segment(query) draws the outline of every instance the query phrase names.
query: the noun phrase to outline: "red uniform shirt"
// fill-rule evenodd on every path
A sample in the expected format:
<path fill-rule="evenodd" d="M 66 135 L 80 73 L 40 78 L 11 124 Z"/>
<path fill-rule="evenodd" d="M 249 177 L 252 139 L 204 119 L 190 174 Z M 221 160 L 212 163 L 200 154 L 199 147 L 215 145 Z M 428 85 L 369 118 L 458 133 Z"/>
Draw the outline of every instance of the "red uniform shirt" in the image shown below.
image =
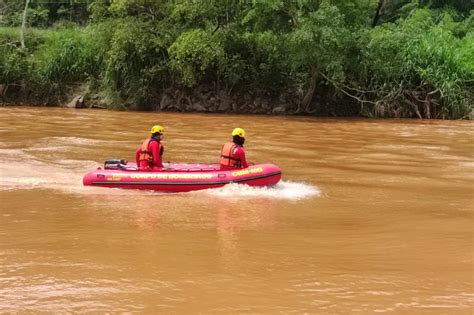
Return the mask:
<path fill-rule="evenodd" d="M 243 147 L 237 145 L 236 150 L 235 148 L 233 154 L 235 158 L 240 159 L 240 162 L 241 168 L 247 168 L 248 166 L 248 164 L 246 160 L 245 152 L 243 148 Z"/>

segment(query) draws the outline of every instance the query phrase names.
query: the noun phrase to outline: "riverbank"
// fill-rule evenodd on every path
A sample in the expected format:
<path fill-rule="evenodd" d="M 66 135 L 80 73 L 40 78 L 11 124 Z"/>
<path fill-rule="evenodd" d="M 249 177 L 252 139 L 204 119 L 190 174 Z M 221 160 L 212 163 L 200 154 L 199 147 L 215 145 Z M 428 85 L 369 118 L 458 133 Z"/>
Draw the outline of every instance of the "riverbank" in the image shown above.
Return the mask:
<path fill-rule="evenodd" d="M 316 104 L 311 112 L 303 112 L 297 93 L 286 92 L 276 95 L 272 95 L 265 91 L 217 91 L 212 87 L 200 87 L 194 90 L 166 89 L 158 99 L 150 104 L 148 111 L 163 112 L 199 112 L 222 113 L 258 114 L 281 115 L 311 115 L 324 117 L 329 116 L 360 116 L 360 106 L 354 102 L 335 104 Z M 71 87 L 57 99 L 53 100 L 48 96 L 46 100 L 34 99 L 29 94 L 25 97 L 18 94 L 11 97 L 0 98 L 0 106 L 16 106 L 20 105 L 37 106 L 53 106 L 77 108 L 99 108 L 117 110 L 144 110 L 135 104 L 121 103 L 109 103 L 97 93 L 91 92 L 86 84 L 78 84 Z"/>
<path fill-rule="evenodd" d="M 408 118 L 421 119 L 415 112 L 410 115 L 401 115 L 401 111 L 395 111 L 389 116 L 385 115 L 380 111 L 370 111 L 370 108 L 363 109 L 363 104 L 359 104 L 346 100 L 338 104 L 316 104 L 310 113 L 303 110 L 296 94 L 287 92 L 277 96 L 273 96 L 264 91 L 246 91 L 229 93 L 224 91 L 217 92 L 211 88 L 204 87 L 191 92 L 187 92 L 177 89 L 169 89 L 163 93 L 160 99 L 150 105 L 147 111 L 158 112 L 191 112 L 214 113 L 241 114 L 290 115 L 307 115 L 321 117 L 355 117 L 378 118 Z M 78 84 L 78 86 L 70 88 L 68 92 L 52 102 L 49 96 L 46 101 L 41 101 L 27 97 L 0 98 L 0 106 L 23 106 L 85 108 L 96 108 L 113 110 L 144 111 L 134 104 L 120 103 L 109 104 L 97 94 L 88 92 L 84 85 Z M 474 120 L 474 115 L 473 109 L 461 119 Z M 449 119 L 449 117 L 441 116 L 436 119 Z"/>
<path fill-rule="evenodd" d="M 61 105 L 70 103 L 77 95 L 83 96 L 86 104 L 112 109 L 154 111 L 183 111 L 330 116 L 348 116 L 438 119 L 465 119 L 472 116 L 474 99 L 474 11 L 469 12 L 467 6 L 448 7 L 417 3 L 408 13 L 402 8 L 392 8 L 393 18 L 383 17 L 368 23 L 374 12 L 380 13 L 376 6 L 346 6 L 323 1 L 318 4 L 285 8 L 268 4 L 234 3 L 222 7 L 215 3 L 208 6 L 183 6 L 172 1 L 157 2 L 145 10 L 132 1 L 109 4 L 96 1 L 91 8 L 83 8 L 80 24 L 62 22 L 50 16 L 53 11 L 60 14 L 52 5 L 36 3 L 32 12 L 50 12 L 43 16 L 42 28 L 27 27 L 23 38 L 19 27 L 0 27 L 0 103 L 7 104 Z"/>

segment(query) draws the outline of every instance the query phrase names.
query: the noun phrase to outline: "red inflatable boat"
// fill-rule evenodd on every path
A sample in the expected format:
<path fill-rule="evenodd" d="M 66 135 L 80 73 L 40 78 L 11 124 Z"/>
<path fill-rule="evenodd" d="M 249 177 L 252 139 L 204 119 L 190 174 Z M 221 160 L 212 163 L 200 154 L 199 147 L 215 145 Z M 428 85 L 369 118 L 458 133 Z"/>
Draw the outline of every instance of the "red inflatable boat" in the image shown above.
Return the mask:
<path fill-rule="evenodd" d="M 95 186 L 115 188 L 152 190 L 170 192 L 184 192 L 204 189 L 221 187 L 230 183 L 246 184 L 252 186 L 269 186 L 277 184 L 281 178 L 281 170 L 277 166 L 268 163 L 264 164 L 256 164 L 244 169 L 235 169 L 222 171 L 219 164 L 196 164 L 174 163 L 164 163 L 163 169 L 149 170 L 138 170 L 135 163 L 127 162 L 123 160 L 111 160 L 104 163 L 104 169 L 100 167 L 84 175 L 83 180 L 83 184 L 89 186 Z"/>

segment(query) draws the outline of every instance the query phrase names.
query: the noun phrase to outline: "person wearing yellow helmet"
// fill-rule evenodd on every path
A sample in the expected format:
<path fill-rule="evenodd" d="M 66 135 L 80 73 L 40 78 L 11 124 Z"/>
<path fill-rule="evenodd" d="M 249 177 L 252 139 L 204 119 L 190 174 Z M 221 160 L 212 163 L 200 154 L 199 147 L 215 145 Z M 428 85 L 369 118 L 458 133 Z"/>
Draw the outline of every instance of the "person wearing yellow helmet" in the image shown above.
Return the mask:
<path fill-rule="evenodd" d="M 142 144 L 136 151 L 136 159 L 137 167 L 141 169 L 150 169 L 158 167 L 159 168 L 163 167 L 162 161 L 162 157 L 164 152 L 164 148 L 161 142 L 163 138 L 165 129 L 159 125 L 155 125 L 150 129 L 151 137 L 145 140 Z"/>
<path fill-rule="evenodd" d="M 232 141 L 227 142 L 222 146 L 221 153 L 221 157 L 220 161 L 221 169 L 246 168 L 249 166 L 246 160 L 245 153 L 243 146 L 245 142 L 245 133 L 244 129 L 240 128 L 235 128 L 232 132 Z"/>

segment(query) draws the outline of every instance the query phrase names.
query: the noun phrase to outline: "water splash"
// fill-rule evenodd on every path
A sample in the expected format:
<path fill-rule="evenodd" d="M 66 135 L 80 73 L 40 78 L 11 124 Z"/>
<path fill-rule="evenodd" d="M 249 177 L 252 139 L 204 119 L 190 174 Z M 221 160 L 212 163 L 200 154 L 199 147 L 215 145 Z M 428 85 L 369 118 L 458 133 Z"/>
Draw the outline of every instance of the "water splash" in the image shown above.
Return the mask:
<path fill-rule="evenodd" d="M 321 195 L 319 188 L 311 185 L 300 182 L 282 181 L 272 187 L 255 187 L 239 184 L 230 184 L 221 188 L 204 190 L 204 193 L 220 197 L 241 197 L 264 198 L 295 200 L 299 200 L 313 197 L 317 197 Z"/>
<path fill-rule="evenodd" d="M 35 160 L 29 160 L 28 163 L 23 163 L 10 161 L 9 163 L 1 164 L 0 167 L 0 190 L 33 189 L 56 189 L 65 190 L 76 189 L 82 182 L 82 175 L 80 170 L 88 168 L 97 163 L 90 161 L 71 161 L 65 160 L 60 163 L 54 163 Z"/>

